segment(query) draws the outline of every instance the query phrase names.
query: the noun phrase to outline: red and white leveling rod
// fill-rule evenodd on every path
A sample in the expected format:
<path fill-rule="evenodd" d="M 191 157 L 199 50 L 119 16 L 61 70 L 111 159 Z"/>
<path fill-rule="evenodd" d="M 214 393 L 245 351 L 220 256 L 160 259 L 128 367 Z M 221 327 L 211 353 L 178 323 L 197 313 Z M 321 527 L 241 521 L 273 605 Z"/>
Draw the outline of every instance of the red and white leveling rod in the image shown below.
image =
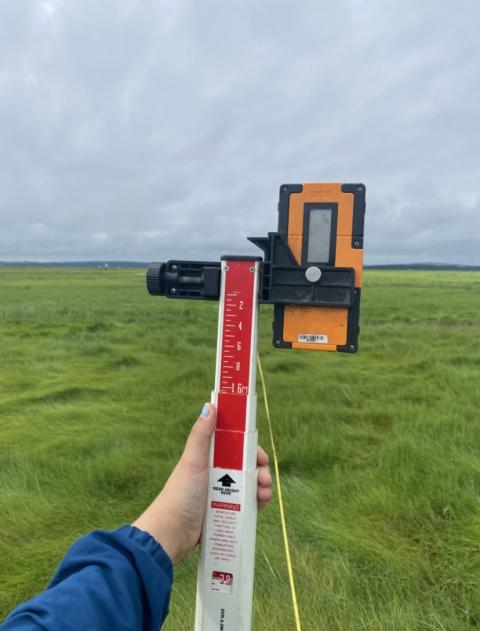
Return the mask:
<path fill-rule="evenodd" d="M 212 441 L 207 512 L 202 536 L 198 574 L 195 631 L 251 631 L 257 503 L 256 367 L 258 312 L 258 295 L 259 259 L 243 257 L 223 257 L 222 262 L 215 387 L 212 393 L 212 403 L 217 406 L 217 425 Z"/>

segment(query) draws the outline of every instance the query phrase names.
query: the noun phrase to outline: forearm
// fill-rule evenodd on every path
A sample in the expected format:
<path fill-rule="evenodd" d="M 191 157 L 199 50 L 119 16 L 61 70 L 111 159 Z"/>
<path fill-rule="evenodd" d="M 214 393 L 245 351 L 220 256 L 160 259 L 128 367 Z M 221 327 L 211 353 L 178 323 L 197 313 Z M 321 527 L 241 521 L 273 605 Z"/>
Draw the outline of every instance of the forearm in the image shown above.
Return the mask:
<path fill-rule="evenodd" d="M 76 542 L 66 555 L 52 581 L 46 591 L 16 608 L 0 627 L 2 631 L 48 631 L 78 631 L 88 629 L 92 631 L 157 631 L 167 614 L 172 580 L 172 564 L 166 553 L 150 535 L 134 527 L 125 526 L 113 532 L 99 531 L 93 532 Z"/>

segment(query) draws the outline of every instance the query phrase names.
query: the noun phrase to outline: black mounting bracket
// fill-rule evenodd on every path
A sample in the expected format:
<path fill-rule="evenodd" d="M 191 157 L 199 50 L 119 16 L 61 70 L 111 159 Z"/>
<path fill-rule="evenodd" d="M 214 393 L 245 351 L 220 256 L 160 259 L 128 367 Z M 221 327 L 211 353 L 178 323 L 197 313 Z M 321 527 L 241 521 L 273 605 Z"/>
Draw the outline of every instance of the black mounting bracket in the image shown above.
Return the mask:
<path fill-rule="evenodd" d="M 317 306 L 330 307 L 350 307 L 353 302 L 353 296 L 355 273 L 352 268 L 336 268 L 328 266 L 316 266 L 314 278 L 309 281 L 308 266 L 298 265 L 282 234 L 272 231 L 266 238 L 249 238 L 249 240 L 263 250 L 264 260 L 261 265 L 259 295 L 259 302 L 264 304 Z M 220 296 L 221 262 L 171 260 L 165 263 L 153 263 L 147 270 L 147 288 L 152 295 L 161 295 L 177 299 L 218 300 Z"/>
<path fill-rule="evenodd" d="M 298 265 L 283 235 L 278 232 L 270 232 L 267 237 L 248 237 L 250 241 L 262 249 L 264 253 L 264 261 L 261 268 L 260 293 L 259 298 L 260 303 L 285 305 L 292 304 L 314 306 L 326 306 L 347 307 L 351 305 L 356 272 L 351 268 L 336 268 L 325 265 L 308 266 Z M 313 269 L 318 270 L 310 281 L 307 269 Z"/>

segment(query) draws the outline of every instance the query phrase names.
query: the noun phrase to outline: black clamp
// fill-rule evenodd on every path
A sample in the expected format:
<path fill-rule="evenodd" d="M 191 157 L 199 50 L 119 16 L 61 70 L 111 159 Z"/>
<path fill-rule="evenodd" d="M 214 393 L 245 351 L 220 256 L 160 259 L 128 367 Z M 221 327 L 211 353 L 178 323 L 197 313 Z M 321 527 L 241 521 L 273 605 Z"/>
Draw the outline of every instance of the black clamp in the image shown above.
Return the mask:
<path fill-rule="evenodd" d="M 250 241 L 262 249 L 264 253 L 264 259 L 260 267 L 259 302 L 264 304 L 347 307 L 352 306 L 355 275 L 353 268 L 336 268 L 328 266 L 306 266 L 298 265 L 282 234 L 275 232 L 264 238 L 249 238 Z M 152 263 L 147 270 L 147 288 L 150 293 L 178 299 L 219 300 L 220 294 L 221 262 L 171 260 L 165 263 Z"/>

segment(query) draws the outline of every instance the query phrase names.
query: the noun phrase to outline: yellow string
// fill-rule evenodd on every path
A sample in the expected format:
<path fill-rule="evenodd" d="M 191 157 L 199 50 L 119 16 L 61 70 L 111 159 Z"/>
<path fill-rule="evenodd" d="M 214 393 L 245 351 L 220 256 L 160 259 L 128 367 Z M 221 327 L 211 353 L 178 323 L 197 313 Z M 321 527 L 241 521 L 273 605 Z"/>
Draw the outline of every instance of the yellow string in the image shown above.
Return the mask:
<path fill-rule="evenodd" d="M 291 559 L 289 543 L 281 485 L 279 467 L 272 425 L 269 408 L 265 380 L 259 354 L 257 354 L 257 361 L 262 387 L 266 414 L 270 438 L 275 473 L 281 523 L 284 544 L 288 571 L 292 601 L 295 619 L 296 631 L 301 631 L 301 626 L 293 572 L 293 567 Z"/>

